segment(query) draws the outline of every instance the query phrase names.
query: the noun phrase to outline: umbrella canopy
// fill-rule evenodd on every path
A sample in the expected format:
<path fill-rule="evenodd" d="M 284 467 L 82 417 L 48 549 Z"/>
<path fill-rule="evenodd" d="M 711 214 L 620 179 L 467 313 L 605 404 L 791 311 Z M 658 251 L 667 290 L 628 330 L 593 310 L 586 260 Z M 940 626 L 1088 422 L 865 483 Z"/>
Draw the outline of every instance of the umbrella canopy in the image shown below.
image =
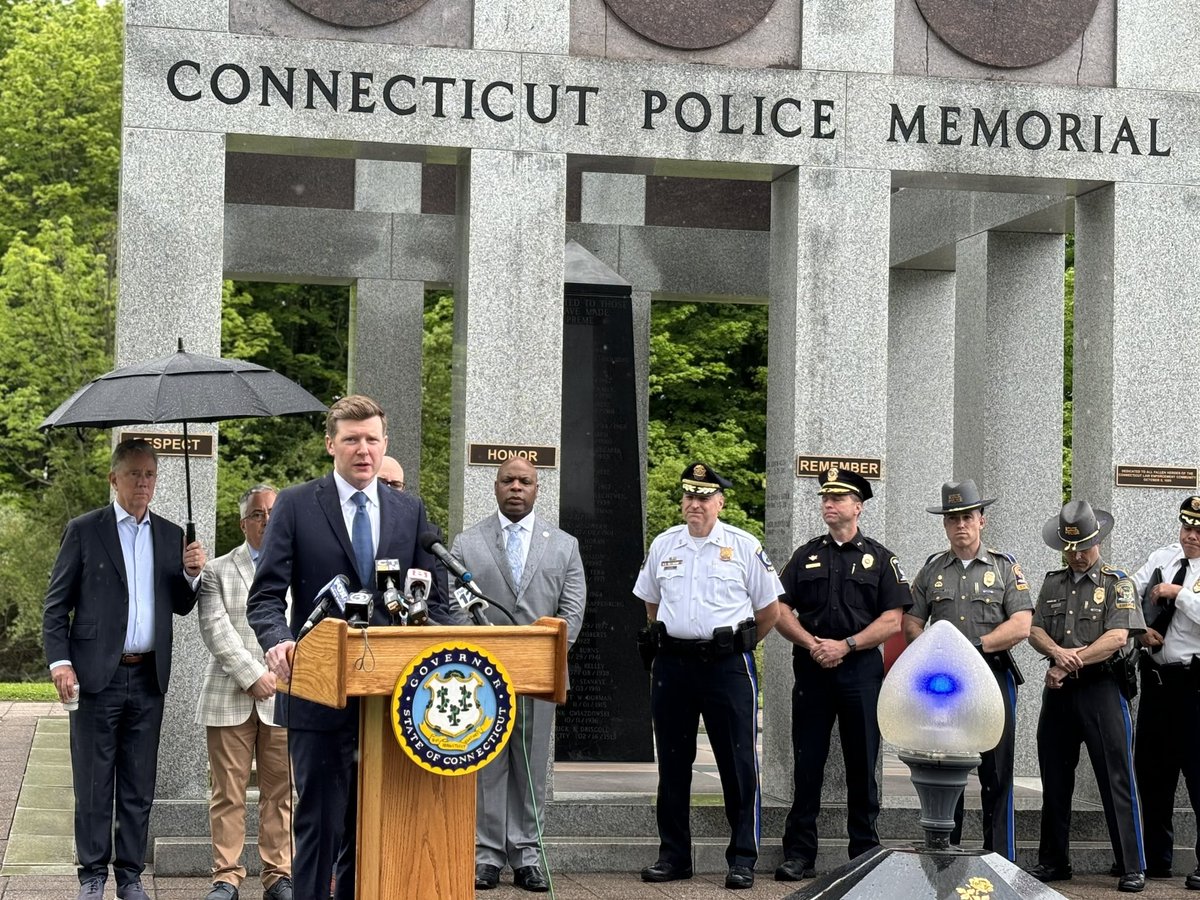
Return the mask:
<path fill-rule="evenodd" d="M 328 408 L 315 397 L 282 374 L 254 363 L 185 352 L 181 348 L 176 352 L 154 360 L 113 370 L 79 389 L 40 424 L 39 431 L 57 427 L 111 427 L 121 425 L 181 422 L 211 422 L 228 419 L 326 412 Z"/>
<path fill-rule="evenodd" d="M 290 379 L 268 368 L 249 362 L 184 352 L 182 338 L 175 353 L 140 364 L 115 369 L 80 388 L 41 423 L 38 430 L 60 427 L 112 427 L 121 425 L 181 422 L 183 426 L 188 543 L 194 540 L 195 532 L 191 511 L 190 464 L 186 440 L 188 423 L 324 412 L 328 407 Z"/>

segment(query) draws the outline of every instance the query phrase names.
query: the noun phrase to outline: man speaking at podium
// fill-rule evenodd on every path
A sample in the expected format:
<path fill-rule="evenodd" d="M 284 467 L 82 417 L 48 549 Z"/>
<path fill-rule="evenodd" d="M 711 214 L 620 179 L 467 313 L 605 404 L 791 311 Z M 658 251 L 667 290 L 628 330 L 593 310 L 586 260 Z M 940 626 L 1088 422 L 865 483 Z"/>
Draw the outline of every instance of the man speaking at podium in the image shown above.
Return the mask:
<path fill-rule="evenodd" d="M 458 536 L 450 552 L 470 571 L 489 600 L 505 608 L 519 624 L 526 625 L 545 615 L 566 620 L 568 644 L 573 644 L 582 626 L 586 594 L 585 577 L 577 540 L 532 512 L 538 491 L 537 470 L 525 459 L 513 458 L 500 465 L 494 487 L 498 510 Z M 513 867 L 515 885 L 531 892 L 548 892 L 550 885 L 539 865 L 538 816 L 544 816 L 547 769 L 555 709 L 551 702 L 520 697 L 513 734 L 504 750 L 479 772 L 477 782 L 476 863 L 475 888 L 482 890 L 495 888 L 506 862 Z M 494 624 L 511 624 L 503 614 L 488 616 Z"/>
<path fill-rule="evenodd" d="M 465 624 L 465 616 L 451 611 L 444 593 L 445 574 L 417 541 L 429 528 L 424 505 L 416 495 L 380 488 L 377 476 L 387 444 L 385 413 L 375 400 L 355 394 L 334 402 L 326 417 L 326 450 L 333 459 L 333 472 L 278 494 L 248 603 L 248 618 L 265 653 L 266 666 L 280 679 L 291 680 L 289 654 L 295 646 L 294 636 L 313 611 L 315 595 L 335 576 L 344 574 L 353 590 L 375 590 L 375 559 L 397 559 L 402 570 L 415 567 L 433 572 L 433 587 L 427 601 L 431 620 L 445 624 Z M 281 690 L 276 699 L 276 722 L 289 728 L 289 746 L 295 782 L 293 877 L 295 897 L 316 900 L 326 897 L 336 864 L 336 900 L 353 900 L 355 885 L 356 791 L 356 756 L 358 740 L 358 702 L 351 698 L 342 711 L 296 698 Z M 372 624 L 387 624 L 385 607 L 377 602 Z M 285 619 L 287 589 L 293 596 L 292 623 Z"/>

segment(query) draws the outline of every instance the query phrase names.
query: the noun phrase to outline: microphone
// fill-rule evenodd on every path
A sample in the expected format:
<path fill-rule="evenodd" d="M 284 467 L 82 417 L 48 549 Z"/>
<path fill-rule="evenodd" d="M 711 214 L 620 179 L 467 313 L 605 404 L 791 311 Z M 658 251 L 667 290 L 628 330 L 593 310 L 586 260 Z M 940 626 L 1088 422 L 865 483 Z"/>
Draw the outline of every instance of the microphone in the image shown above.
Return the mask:
<path fill-rule="evenodd" d="M 298 633 L 296 638 L 298 642 L 321 621 L 329 615 L 334 606 L 339 613 L 345 609 L 349 594 L 349 579 L 344 575 L 339 574 L 319 590 L 314 597 L 314 608 Z"/>
<path fill-rule="evenodd" d="M 483 610 L 489 606 L 488 601 L 472 595 L 463 587 L 459 587 L 453 593 L 453 599 L 459 608 L 469 613 L 477 625 L 484 626 L 493 625 L 484 614 Z"/>
<path fill-rule="evenodd" d="M 372 613 L 374 600 L 372 593 L 367 591 L 360 591 L 350 594 L 345 603 L 346 619 L 350 627 L 360 629 L 368 627 Z"/>
<path fill-rule="evenodd" d="M 401 623 L 406 613 L 404 599 L 397 587 L 399 579 L 400 564 L 398 559 L 377 559 L 375 563 L 376 569 L 376 583 L 377 589 L 382 595 L 382 600 L 388 611 L 393 623 Z"/>
<path fill-rule="evenodd" d="M 482 592 L 474 583 L 472 574 L 456 559 L 449 552 L 439 540 L 439 535 L 433 530 L 422 535 L 420 543 L 423 549 L 432 554 L 453 574 L 458 582 L 480 600 L 487 602 L 486 598 Z"/>
<path fill-rule="evenodd" d="M 408 569 L 404 587 L 404 596 L 408 599 L 407 624 L 418 626 L 428 624 L 428 608 L 426 599 L 432 586 L 432 574 L 424 569 Z"/>

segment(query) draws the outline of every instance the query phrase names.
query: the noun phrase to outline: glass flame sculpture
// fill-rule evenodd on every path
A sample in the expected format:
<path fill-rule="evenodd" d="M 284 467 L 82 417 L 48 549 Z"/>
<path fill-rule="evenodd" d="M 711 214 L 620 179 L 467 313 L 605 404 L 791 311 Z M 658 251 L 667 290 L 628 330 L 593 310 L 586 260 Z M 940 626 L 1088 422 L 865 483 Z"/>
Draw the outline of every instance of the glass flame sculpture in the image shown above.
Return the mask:
<path fill-rule="evenodd" d="M 991 670 L 975 647 L 948 621 L 938 621 L 917 638 L 896 661 L 883 682 L 878 705 L 878 717 L 882 735 L 898 748 L 898 757 L 910 767 L 912 780 L 922 805 L 919 823 L 926 831 L 926 848 L 946 850 L 954 823 L 954 809 L 964 789 L 969 771 L 980 763 L 980 752 L 994 748 L 1002 736 L 1004 716 L 1003 696 Z"/>
<path fill-rule="evenodd" d="M 972 756 L 995 747 L 1002 736 L 1004 717 L 1004 700 L 994 674 L 976 648 L 948 621 L 940 621 L 933 624 L 899 656 L 883 682 L 878 704 L 878 719 L 883 737 L 898 748 L 925 754 L 953 756 Z"/>

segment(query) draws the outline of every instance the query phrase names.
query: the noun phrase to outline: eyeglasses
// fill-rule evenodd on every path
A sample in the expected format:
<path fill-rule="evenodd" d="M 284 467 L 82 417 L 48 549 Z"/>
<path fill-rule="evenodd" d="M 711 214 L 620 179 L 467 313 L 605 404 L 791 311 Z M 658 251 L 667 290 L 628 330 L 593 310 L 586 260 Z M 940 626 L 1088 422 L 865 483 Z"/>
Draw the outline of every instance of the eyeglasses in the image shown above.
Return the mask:
<path fill-rule="evenodd" d="M 271 510 L 266 510 L 258 509 L 243 518 L 243 521 L 250 520 L 257 522 L 262 522 L 267 520 L 271 514 Z"/>
<path fill-rule="evenodd" d="M 392 480 L 380 478 L 379 481 L 388 486 L 396 490 L 401 491 L 405 490 L 405 481 L 401 480 Z"/>

